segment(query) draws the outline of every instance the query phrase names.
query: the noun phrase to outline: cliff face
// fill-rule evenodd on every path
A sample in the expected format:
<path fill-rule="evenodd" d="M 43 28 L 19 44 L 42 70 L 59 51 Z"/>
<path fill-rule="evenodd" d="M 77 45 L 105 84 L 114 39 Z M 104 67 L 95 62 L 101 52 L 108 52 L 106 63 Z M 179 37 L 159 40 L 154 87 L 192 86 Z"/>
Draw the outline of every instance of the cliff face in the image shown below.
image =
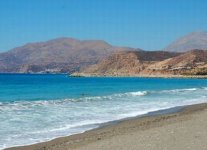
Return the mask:
<path fill-rule="evenodd" d="M 190 75 L 205 74 L 207 66 L 207 51 L 203 50 L 194 50 L 184 53 L 173 53 L 157 51 L 158 52 L 148 52 L 144 51 L 136 52 L 130 51 L 132 52 L 120 52 L 116 53 L 109 57 L 99 62 L 98 64 L 90 66 L 89 68 L 85 69 L 78 73 L 73 74 L 76 75 L 93 76 L 163 76 L 184 75 L 188 74 Z"/>
<path fill-rule="evenodd" d="M 32 43 L 16 48 L 4 53 L 0 53 L 0 72 L 17 72 L 28 73 L 28 72 L 32 73 L 51 72 L 70 73 L 78 70 L 83 67 L 97 63 L 100 60 L 112 54 L 113 52 L 122 50 L 126 51 L 130 50 L 134 50 L 136 49 L 121 47 L 116 47 L 109 44 L 103 41 L 95 40 L 86 40 L 82 41 L 70 38 L 58 38 L 60 39 L 51 40 L 46 42 Z"/>

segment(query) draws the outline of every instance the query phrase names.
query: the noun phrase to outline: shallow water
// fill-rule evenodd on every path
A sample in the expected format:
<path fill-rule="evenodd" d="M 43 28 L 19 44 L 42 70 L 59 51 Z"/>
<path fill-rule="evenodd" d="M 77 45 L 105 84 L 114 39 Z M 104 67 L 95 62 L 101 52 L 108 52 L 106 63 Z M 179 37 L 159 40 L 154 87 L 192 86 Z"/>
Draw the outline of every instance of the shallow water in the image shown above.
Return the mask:
<path fill-rule="evenodd" d="M 173 107 L 193 104 L 207 102 L 207 80 L 201 79 L 172 79 L 150 78 L 71 78 L 64 75 L 28 75 L 6 74 L 0 74 L 0 149 L 13 146 L 24 145 L 45 141 L 58 137 L 84 132 L 85 131 L 97 127 L 102 123 L 125 118 L 145 114 L 154 111 Z"/>

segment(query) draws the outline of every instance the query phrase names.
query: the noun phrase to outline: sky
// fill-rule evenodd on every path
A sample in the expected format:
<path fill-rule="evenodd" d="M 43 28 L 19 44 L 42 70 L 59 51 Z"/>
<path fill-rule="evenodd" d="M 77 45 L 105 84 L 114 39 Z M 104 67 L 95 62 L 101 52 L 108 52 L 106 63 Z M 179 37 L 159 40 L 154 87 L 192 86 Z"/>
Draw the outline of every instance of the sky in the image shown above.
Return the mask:
<path fill-rule="evenodd" d="M 83 40 L 94 39 L 104 40 L 113 45 L 140 48 L 147 50 L 158 50 L 162 49 L 177 38 L 182 36 L 191 32 L 203 31 L 207 31 L 207 0 L 0 0 L 0 52 L 3 52 L 18 46 L 28 43 L 48 40 L 61 37 L 71 37 Z"/>

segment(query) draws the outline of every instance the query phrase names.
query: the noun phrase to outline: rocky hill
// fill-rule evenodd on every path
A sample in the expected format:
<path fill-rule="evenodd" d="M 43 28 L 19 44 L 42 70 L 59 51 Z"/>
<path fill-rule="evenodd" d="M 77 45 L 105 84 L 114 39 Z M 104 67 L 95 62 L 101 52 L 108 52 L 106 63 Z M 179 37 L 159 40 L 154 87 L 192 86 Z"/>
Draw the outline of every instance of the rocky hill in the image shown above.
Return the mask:
<path fill-rule="evenodd" d="M 206 50 L 207 50 L 207 32 L 194 32 L 192 33 L 191 33 L 185 36 L 180 38 L 168 46 L 164 49 L 165 51 L 178 52 L 184 52 L 195 49 Z"/>
<path fill-rule="evenodd" d="M 46 42 L 30 43 L 25 45 L 0 54 L 0 73 L 9 73 L 13 72 L 22 73 L 43 73 L 47 72 L 56 73 L 70 73 L 78 70 L 83 67 L 94 64 L 110 55 L 114 52 L 119 51 L 124 51 L 135 50 L 135 49 L 124 47 L 116 47 L 109 44 L 104 41 L 96 40 L 83 40 L 83 41 L 75 39 L 69 38 L 60 38 L 52 40 Z"/>
<path fill-rule="evenodd" d="M 157 75 L 163 74 L 168 75 L 188 75 L 186 74 L 193 75 L 197 75 L 200 69 L 203 68 L 207 68 L 207 51 L 205 50 L 193 50 L 179 55 L 175 57 L 167 59 L 163 61 L 157 62 L 153 64 L 148 66 L 142 73 L 146 74 Z"/>
<path fill-rule="evenodd" d="M 85 69 L 80 72 L 72 74 L 78 76 L 166 76 L 189 75 L 194 75 L 207 74 L 206 70 L 207 66 L 207 50 L 193 50 L 185 53 L 175 53 L 159 51 L 151 52 L 142 51 L 138 52 L 132 52 L 134 51 L 126 52 L 119 52 L 101 61 L 97 64 L 91 66 Z"/>

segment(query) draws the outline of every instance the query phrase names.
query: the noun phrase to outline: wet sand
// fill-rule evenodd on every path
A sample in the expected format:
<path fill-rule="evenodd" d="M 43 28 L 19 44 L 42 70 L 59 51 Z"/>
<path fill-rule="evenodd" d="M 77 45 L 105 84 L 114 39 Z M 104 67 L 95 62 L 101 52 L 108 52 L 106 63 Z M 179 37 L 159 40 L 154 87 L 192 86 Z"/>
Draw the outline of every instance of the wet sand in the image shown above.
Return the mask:
<path fill-rule="evenodd" d="M 9 148 L 9 150 L 196 150 L 207 150 L 207 103 L 189 106 L 184 107 L 184 108 L 177 112 L 173 112 L 165 114 L 154 113 L 153 115 L 134 118 L 112 123 L 103 127 L 96 129 L 88 131 L 84 133 L 55 139 L 51 141 L 32 145 L 28 146 Z"/>

